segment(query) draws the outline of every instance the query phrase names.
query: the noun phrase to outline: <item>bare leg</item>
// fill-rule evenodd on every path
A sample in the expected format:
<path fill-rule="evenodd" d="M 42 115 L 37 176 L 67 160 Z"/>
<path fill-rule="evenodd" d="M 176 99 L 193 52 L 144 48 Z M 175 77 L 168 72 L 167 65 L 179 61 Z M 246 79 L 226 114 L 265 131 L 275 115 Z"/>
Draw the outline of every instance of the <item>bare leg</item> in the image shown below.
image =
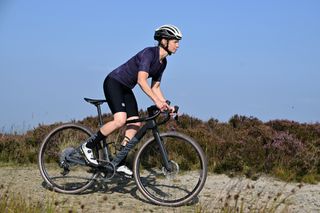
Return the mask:
<path fill-rule="evenodd" d="M 121 144 L 122 146 L 126 146 L 126 145 L 130 139 L 132 139 L 135 135 L 141 126 L 141 125 L 140 121 L 139 123 L 133 123 L 127 124 L 125 132 L 125 138 L 123 140 Z M 131 116 L 133 117 L 128 118 L 128 120 L 138 119 L 140 117 L 136 116 Z"/>
<path fill-rule="evenodd" d="M 119 112 L 114 114 L 114 119 L 103 125 L 100 129 L 101 133 L 105 136 L 107 136 L 111 134 L 111 133 L 125 125 L 127 117 L 127 116 L 126 112 Z"/>

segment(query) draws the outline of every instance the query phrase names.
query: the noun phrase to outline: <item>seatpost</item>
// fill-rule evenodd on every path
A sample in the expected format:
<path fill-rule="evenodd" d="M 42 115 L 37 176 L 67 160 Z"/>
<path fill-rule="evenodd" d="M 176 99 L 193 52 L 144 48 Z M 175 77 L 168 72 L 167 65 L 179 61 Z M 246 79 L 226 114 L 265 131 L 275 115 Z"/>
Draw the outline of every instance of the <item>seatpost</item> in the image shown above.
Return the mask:
<path fill-rule="evenodd" d="M 100 128 L 103 124 L 101 110 L 101 108 L 99 104 L 96 105 L 98 114 L 99 122 L 99 126 Z"/>

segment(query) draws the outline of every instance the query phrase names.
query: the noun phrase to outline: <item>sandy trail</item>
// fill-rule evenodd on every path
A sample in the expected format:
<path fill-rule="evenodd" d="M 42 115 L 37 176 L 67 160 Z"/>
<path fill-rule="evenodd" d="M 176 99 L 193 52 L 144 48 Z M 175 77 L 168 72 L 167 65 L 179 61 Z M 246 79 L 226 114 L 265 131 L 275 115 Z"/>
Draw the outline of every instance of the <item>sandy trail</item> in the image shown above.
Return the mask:
<path fill-rule="evenodd" d="M 33 202 L 48 203 L 48 201 L 53 201 L 57 212 L 67 212 L 71 210 L 79 212 L 147 212 L 220 212 L 221 208 L 227 206 L 236 206 L 247 211 L 267 208 L 276 212 L 320 212 L 320 184 L 314 185 L 282 182 L 270 177 L 261 177 L 256 181 L 240 177 L 234 178 L 230 178 L 224 175 L 209 175 L 206 184 L 198 197 L 190 205 L 186 206 L 172 208 L 168 207 L 157 206 L 150 203 L 141 195 L 136 186 L 134 180 L 121 180 L 119 183 L 114 181 L 103 185 L 95 192 L 89 191 L 85 194 L 79 195 L 69 195 L 53 192 L 48 190 L 44 187 L 43 180 L 37 167 L 35 166 L 29 166 L 25 167 L 0 167 L 0 194 L 5 194 L 7 191 L 22 195 L 28 201 Z"/>

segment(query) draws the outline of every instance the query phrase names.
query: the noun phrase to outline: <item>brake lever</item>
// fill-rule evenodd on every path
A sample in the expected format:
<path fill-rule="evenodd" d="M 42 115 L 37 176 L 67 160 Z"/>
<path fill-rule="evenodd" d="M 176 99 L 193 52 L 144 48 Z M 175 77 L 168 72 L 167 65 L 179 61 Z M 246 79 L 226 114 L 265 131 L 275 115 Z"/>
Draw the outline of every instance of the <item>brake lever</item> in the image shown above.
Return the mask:
<path fill-rule="evenodd" d="M 179 118 L 178 112 L 179 108 L 179 106 L 174 106 L 174 111 L 175 115 L 174 118 L 177 122 Z"/>
<path fill-rule="evenodd" d="M 174 113 L 178 113 L 179 107 L 180 106 L 174 106 Z"/>

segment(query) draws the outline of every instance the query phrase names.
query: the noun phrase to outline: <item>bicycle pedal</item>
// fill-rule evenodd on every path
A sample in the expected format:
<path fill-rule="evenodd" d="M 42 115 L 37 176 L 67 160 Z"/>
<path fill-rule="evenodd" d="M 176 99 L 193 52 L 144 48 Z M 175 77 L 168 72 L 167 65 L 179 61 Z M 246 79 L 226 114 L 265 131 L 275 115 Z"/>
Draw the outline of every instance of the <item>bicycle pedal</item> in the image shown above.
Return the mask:
<path fill-rule="evenodd" d="M 130 175 L 124 175 L 125 178 L 128 179 L 132 180 L 133 179 L 133 175 L 129 176 Z"/>
<path fill-rule="evenodd" d="M 133 175 L 128 175 L 122 172 L 117 172 L 118 175 L 122 178 L 128 179 L 132 180 L 133 179 Z"/>

